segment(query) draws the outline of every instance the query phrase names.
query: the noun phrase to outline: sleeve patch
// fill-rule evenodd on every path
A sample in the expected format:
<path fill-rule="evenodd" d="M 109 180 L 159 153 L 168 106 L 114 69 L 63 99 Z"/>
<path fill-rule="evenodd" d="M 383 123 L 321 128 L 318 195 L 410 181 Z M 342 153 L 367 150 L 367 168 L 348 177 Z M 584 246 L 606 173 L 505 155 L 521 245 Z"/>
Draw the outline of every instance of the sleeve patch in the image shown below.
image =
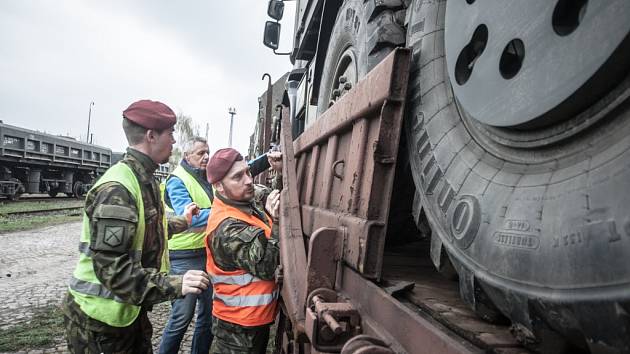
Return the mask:
<path fill-rule="evenodd" d="M 107 245 L 113 248 L 117 248 L 122 244 L 124 237 L 125 230 L 123 226 L 105 226 L 104 231 L 104 238 L 103 242 Z"/>

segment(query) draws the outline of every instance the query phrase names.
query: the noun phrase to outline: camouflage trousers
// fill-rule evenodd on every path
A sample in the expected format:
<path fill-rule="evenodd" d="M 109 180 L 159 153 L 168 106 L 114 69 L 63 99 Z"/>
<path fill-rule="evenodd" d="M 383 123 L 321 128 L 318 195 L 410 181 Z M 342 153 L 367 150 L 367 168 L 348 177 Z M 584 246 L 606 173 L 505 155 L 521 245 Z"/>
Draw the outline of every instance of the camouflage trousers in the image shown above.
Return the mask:
<path fill-rule="evenodd" d="M 121 328 L 110 327 L 111 331 L 92 331 L 64 316 L 68 349 L 71 353 L 80 354 L 90 354 L 94 353 L 115 354 L 153 353 L 151 340 L 152 332 L 152 327 L 147 316 L 147 312 L 143 310 L 135 321 L 129 326 Z"/>
<path fill-rule="evenodd" d="M 212 331 L 215 337 L 212 343 L 211 352 L 215 354 L 265 354 L 269 337 L 270 325 L 254 327 L 245 327 L 221 320 L 214 317 L 212 319 Z"/>

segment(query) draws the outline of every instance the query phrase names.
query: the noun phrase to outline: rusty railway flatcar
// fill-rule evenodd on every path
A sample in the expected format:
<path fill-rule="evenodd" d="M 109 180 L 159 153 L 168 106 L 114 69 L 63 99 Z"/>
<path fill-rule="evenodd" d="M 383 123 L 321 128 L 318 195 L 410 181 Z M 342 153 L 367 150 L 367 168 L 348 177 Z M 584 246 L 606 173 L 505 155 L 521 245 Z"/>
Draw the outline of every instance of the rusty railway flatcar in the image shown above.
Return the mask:
<path fill-rule="evenodd" d="M 278 341 L 281 353 L 521 353 L 531 351 L 546 353 L 630 353 L 630 199 L 625 196 L 630 184 L 630 2 L 621 0 L 598 1 L 578 0 L 486 1 L 464 0 L 296 0 L 293 45 L 286 53 L 294 65 L 286 84 L 289 109 L 283 110 L 281 137 L 285 159 L 280 227 L 282 298 Z M 279 49 L 280 27 L 285 1 L 270 0 L 263 43 L 275 51 Z"/>

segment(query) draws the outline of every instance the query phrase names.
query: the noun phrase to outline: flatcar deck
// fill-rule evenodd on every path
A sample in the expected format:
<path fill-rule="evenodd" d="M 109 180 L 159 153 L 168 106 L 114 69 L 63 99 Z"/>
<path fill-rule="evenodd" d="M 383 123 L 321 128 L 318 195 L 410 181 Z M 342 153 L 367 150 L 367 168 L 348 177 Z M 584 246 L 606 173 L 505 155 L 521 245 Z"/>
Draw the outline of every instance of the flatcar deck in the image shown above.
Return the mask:
<path fill-rule="evenodd" d="M 521 346 L 510 332 L 508 324 L 493 324 L 486 322 L 477 316 L 459 297 L 458 282 L 447 279 L 437 272 L 431 262 L 429 255 L 429 240 L 417 242 L 386 250 L 383 269 L 383 281 L 380 285 L 387 291 L 392 292 L 395 297 L 424 316 L 433 319 L 455 334 L 483 350 L 489 353 L 518 354 L 532 353 Z"/>

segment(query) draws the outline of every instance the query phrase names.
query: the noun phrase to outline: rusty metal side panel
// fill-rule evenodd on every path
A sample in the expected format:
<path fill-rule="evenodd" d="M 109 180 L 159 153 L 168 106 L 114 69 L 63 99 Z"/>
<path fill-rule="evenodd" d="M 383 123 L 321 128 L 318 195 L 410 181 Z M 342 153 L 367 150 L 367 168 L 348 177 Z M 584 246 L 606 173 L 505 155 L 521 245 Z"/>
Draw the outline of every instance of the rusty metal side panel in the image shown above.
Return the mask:
<path fill-rule="evenodd" d="M 322 227 L 346 227 L 348 232 L 344 233 L 343 248 L 343 260 L 366 277 L 375 278 L 380 277 L 387 219 L 399 141 L 406 92 L 410 52 L 405 49 L 397 49 L 375 68 L 348 93 L 329 109 L 293 143 L 297 167 L 298 192 L 303 220 L 303 232 L 308 237 Z"/>
<path fill-rule="evenodd" d="M 380 352 L 413 353 L 462 353 L 479 352 L 478 348 L 464 342 L 430 319 L 402 303 L 371 281 L 381 275 L 385 235 L 400 134 L 410 55 L 408 50 L 398 49 L 388 57 L 295 141 L 291 144 L 291 132 L 288 115 L 283 115 L 282 143 L 284 151 L 284 184 L 281 204 L 280 239 L 284 281 L 282 293 L 284 307 L 293 325 L 294 343 L 311 342 L 310 352 L 348 350 L 354 339 L 368 337 L 381 342 L 374 347 Z M 370 352 L 367 347 L 361 347 L 362 352 Z"/>
<path fill-rule="evenodd" d="M 281 201 L 280 210 L 281 214 L 279 227 L 281 264 L 283 277 L 282 298 L 289 317 L 294 326 L 295 333 L 304 332 L 304 326 L 306 294 L 306 270 L 307 262 L 305 245 L 302 230 L 297 186 L 296 163 L 294 156 L 289 115 L 289 110 L 283 109 L 282 116 L 281 143 L 283 147 L 283 188 L 281 194 Z"/>

